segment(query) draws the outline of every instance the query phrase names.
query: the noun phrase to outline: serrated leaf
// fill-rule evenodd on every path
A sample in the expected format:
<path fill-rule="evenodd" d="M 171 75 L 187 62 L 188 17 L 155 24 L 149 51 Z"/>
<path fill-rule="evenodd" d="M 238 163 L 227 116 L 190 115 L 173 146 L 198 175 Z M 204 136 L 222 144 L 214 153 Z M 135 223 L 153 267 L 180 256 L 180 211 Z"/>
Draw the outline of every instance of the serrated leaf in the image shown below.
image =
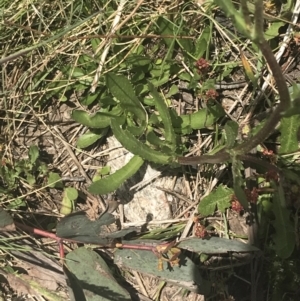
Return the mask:
<path fill-rule="evenodd" d="M 39 156 L 39 150 L 37 146 L 35 145 L 31 145 L 29 149 L 29 157 L 30 161 L 32 164 L 35 163 Z"/>
<path fill-rule="evenodd" d="M 236 122 L 232 121 L 228 121 L 224 127 L 226 136 L 226 146 L 229 148 L 233 147 L 236 141 L 236 140 L 238 133 L 239 126 Z"/>
<path fill-rule="evenodd" d="M 127 130 L 123 130 L 117 120 L 111 119 L 111 128 L 116 138 L 122 145 L 125 148 L 132 153 L 139 156 L 143 159 L 156 163 L 164 164 L 168 164 L 174 161 L 175 159 L 173 156 L 167 155 L 159 151 L 154 150 L 149 147 L 141 142 L 136 138 Z"/>
<path fill-rule="evenodd" d="M 104 194 L 115 191 L 118 188 L 128 179 L 134 175 L 140 168 L 143 164 L 144 163 L 143 159 L 138 156 L 134 156 L 127 164 L 118 170 L 113 174 L 106 177 L 95 182 L 91 184 L 88 190 L 92 193 L 97 194 Z"/>
<path fill-rule="evenodd" d="M 19 209 L 21 207 L 26 206 L 26 204 L 22 198 L 16 198 L 12 201 L 10 201 L 10 203 L 5 207 L 8 209 Z"/>
<path fill-rule="evenodd" d="M 293 115 L 293 116 L 281 118 L 280 129 L 281 134 L 280 139 L 280 154 L 292 153 L 293 152 L 297 151 L 299 148 L 299 139 L 300 119 L 300 115 Z"/>
<path fill-rule="evenodd" d="M 149 82 L 148 85 L 150 93 L 154 99 L 155 101 L 155 106 L 158 111 L 163 123 L 165 131 L 165 139 L 168 143 L 172 150 L 176 150 L 176 138 L 172 123 L 170 114 L 167 106 L 164 100 L 156 90 L 153 85 Z"/>
<path fill-rule="evenodd" d="M 119 100 L 121 106 L 124 110 L 128 112 L 132 112 L 135 116 L 140 126 L 145 127 L 146 119 L 147 118 L 145 110 L 140 101 L 136 95 L 132 85 L 126 77 L 122 75 L 117 75 L 111 72 L 111 73 L 106 74 L 106 83 L 111 93 L 115 98 Z"/>
<path fill-rule="evenodd" d="M 275 229 L 275 234 L 273 235 L 273 239 L 275 243 L 275 247 L 277 255 L 284 259 L 288 258 L 292 253 L 295 247 L 295 232 L 293 224 L 290 218 L 291 211 L 286 208 L 285 195 L 281 184 L 277 185 L 279 186 L 272 185 L 275 192 L 273 198 L 273 214 L 275 215 L 275 219 L 272 223 Z"/>
<path fill-rule="evenodd" d="M 224 213 L 226 209 L 230 207 L 230 201 L 233 194 L 233 190 L 228 188 L 228 187 L 221 185 L 217 188 L 217 189 L 213 191 L 207 196 L 202 199 L 199 204 L 198 209 L 199 213 L 205 216 L 210 215 L 212 215 L 215 211 L 217 206 L 217 209 Z"/>
<path fill-rule="evenodd" d="M 70 280 L 71 286 L 75 296 L 81 296 L 78 300 L 95 301 L 104 301 L 119 300 L 128 301 L 132 300 L 130 294 L 122 287 L 118 283 L 114 277 L 110 269 L 98 253 L 84 247 L 81 247 L 67 254 L 66 259 L 66 265 L 72 275 L 68 275 Z"/>

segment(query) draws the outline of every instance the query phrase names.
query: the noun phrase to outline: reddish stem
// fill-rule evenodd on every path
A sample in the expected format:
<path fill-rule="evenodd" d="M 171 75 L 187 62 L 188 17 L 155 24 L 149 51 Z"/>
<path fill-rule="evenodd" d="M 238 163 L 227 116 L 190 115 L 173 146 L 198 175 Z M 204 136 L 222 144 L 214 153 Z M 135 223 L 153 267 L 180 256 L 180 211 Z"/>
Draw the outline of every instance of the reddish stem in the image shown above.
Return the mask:
<path fill-rule="evenodd" d="M 60 242 L 62 239 L 58 237 L 57 236 L 55 233 L 53 233 L 39 229 L 28 226 L 17 222 L 15 222 L 15 225 L 19 228 L 25 231 L 26 232 L 33 233 L 41 236 L 44 237 L 50 238 L 56 240 L 58 242 Z"/>
<path fill-rule="evenodd" d="M 152 251 L 156 248 L 155 247 L 148 245 L 142 245 L 126 244 L 120 244 L 115 247 L 119 248 L 128 249 L 145 250 Z"/>

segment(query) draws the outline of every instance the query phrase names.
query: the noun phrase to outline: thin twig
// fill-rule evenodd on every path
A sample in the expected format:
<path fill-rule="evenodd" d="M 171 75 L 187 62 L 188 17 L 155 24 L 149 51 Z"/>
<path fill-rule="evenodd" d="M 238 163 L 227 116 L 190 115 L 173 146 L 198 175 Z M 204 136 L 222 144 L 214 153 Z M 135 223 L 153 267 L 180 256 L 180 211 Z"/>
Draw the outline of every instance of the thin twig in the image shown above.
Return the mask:
<path fill-rule="evenodd" d="M 134 14 L 141 5 L 142 4 L 144 0 L 140 0 L 135 7 L 131 13 L 126 17 L 124 21 L 123 21 L 117 26 L 120 20 L 123 9 L 126 2 L 125 0 L 120 0 L 119 7 L 118 5 L 117 13 L 112 25 L 111 31 L 109 37 L 106 41 L 106 45 L 101 56 L 98 68 L 97 67 L 96 73 L 90 90 L 93 94 L 94 93 L 97 87 L 100 76 L 105 63 L 106 57 L 110 48 L 112 41 L 112 37 L 118 29 L 120 29 Z"/>
<path fill-rule="evenodd" d="M 108 38 L 106 41 L 106 44 L 102 54 L 100 60 L 92 85 L 90 90 L 93 94 L 94 93 L 97 87 L 100 76 L 105 63 L 106 58 L 110 48 L 112 42 L 112 38 Z M 127 0 L 120 0 L 116 15 L 113 21 L 110 34 L 115 34 L 117 25 L 121 19 L 121 15 L 125 5 L 126 1 Z"/>

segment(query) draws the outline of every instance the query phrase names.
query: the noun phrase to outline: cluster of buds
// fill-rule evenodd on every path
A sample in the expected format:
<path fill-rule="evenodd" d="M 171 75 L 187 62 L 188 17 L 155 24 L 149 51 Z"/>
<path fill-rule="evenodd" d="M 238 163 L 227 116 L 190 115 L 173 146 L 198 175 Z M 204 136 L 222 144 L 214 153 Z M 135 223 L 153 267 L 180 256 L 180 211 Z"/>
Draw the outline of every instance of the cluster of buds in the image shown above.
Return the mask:
<path fill-rule="evenodd" d="M 273 164 L 277 162 L 277 157 L 272 150 L 264 149 L 262 153 L 262 155 L 269 159 L 272 164 L 273 162 Z"/>
<path fill-rule="evenodd" d="M 208 101 L 212 101 L 216 100 L 216 99 L 219 95 L 217 91 L 214 89 L 210 89 L 206 91 L 205 95 L 205 99 L 208 103 Z"/>
<path fill-rule="evenodd" d="M 248 188 L 244 189 L 247 199 L 249 203 L 256 204 L 258 200 L 259 192 L 258 194 L 258 190 L 255 186 L 251 191 Z M 235 195 L 232 195 L 231 202 L 231 206 L 232 210 L 237 212 L 238 213 L 245 209 L 243 207 Z"/>
<path fill-rule="evenodd" d="M 205 238 L 205 237 L 209 236 L 209 235 L 207 231 L 205 226 L 200 223 L 199 216 L 197 215 L 195 215 L 193 220 L 194 222 L 193 232 L 195 237 L 201 238 Z"/>
<path fill-rule="evenodd" d="M 248 202 L 255 204 L 257 203 L 259 194 L 258 193 L 258 189 L 255 187 L 254 187 L 251 192 L 249 189 L 246 188 L 245 191 L 244 189 Z"/>
<path fill-rule="evenodd" d="M 234 195 L 232 195 L 231 203 L 231 207 L 233 211 L 237 211 L 235 212 L 239 213 L 243 210 L 244 210 L 243 206 L 241 204 L 238 200 L 236 196 Z"/>
<path fill-rule="evenodd" d="M 279 181 L 279 176 L 278 172 L 277 172 L 274 170 L 270 170 L 265 174 L 265 178 L 267 182 L 270 182 L 272 180 L 276 183 L 280 182 Z"/>
<path fill-rule="evenodd" d="M 201 58 L 196 61 L 195 66 L 197 69 L 198 74 L 205 75 L 208 71 L 210 67 L 210 65 L 207 60 L 203 59 L 205 58 Z"/>
<path fill-rule="evenodd" d="M 197 70 L 198 74 L 202 76 L 202 81 L 208 72 L 210 68 L 210 64 L 206 59 L 202 58 L 201 58 L 196 61 L 195 66 Z M 218 96 L 219 96 L 218 92 L 214 89 L 210 89 L 205 92 L 204 99 L 206 102 L 213 101 L 215 101 Z"/>

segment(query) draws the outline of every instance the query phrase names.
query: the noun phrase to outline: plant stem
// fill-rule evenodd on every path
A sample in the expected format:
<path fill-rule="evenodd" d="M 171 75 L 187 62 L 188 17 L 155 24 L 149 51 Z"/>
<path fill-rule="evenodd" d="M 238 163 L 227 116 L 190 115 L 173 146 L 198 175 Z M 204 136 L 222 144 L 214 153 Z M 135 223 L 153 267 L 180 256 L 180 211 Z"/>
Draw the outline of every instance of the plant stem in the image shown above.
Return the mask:
<path fill-rule="evenodd" d="M 263 30 L 263 4 L 262 0 L 257 0 L 255 6 L 255 32 L 253 40 L 258 46 L 267 62 L 275 80 L 279 94 L 280 102 L 274 111 L 259 132 L 248 140 L 235 147 L 231 152 L 236 154 L 237 158 L 242 159 L 243 155 L 245 155 L 254 148 L 265 140 L 272 133 L 279 122 L 283 112 L 289 108 L 290 104 L 290 95 L 281 68 L 277 62 L 275 57 L 267 41 L 265 40 Z M 197 156 L 188 158 L 184 157 L 178 157 L 178 163 L 185 165 L 208 163 L 214 164 L 218 163 L 222 163 L 230 159 L 230 155 L 225 149 L 214 155 L 209 155 Z M 247 156 L 243 159 L 247 160 Z"/>

